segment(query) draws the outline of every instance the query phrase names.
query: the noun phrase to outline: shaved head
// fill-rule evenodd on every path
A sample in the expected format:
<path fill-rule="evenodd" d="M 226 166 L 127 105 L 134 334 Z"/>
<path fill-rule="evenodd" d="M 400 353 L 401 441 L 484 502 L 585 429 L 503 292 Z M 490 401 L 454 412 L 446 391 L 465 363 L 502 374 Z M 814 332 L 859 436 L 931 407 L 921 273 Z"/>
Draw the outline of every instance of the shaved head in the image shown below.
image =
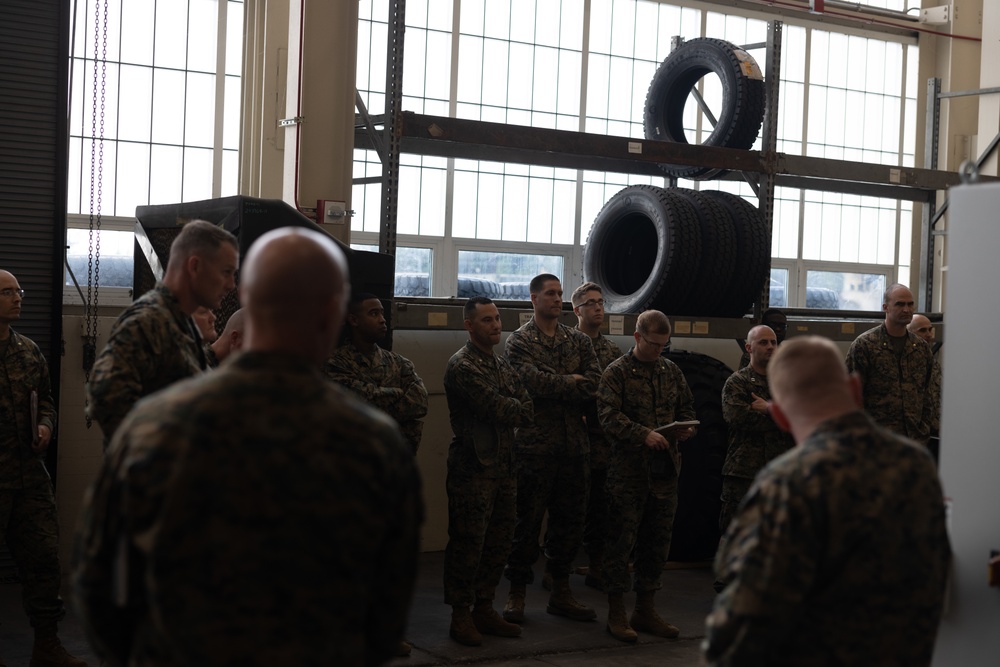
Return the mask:
<path fill-rule="evenodd" d="M 748 332 L 745 348 L 750 355 L 750 365 L 756 372 L 764 375 L 768 373 L 767 368 L 774 353 L 777 348 L 778 342 L 775 332 L 768 325 L 757 325 Z"/>
<path fill-rule="evenodd" d="M 277 351 L 296 354 L 320 363 L 327 358 L 343 322 L 349 289 L 347 263 L 344 253 L 327 234 L 300 227 L 282 227 L 262 236 L 252 245 L 243 268 L 240 294 L 248 323 L 245 348 L 252 350 Z"/>
<path fill-rule="evenodd" d="M 931 321 L 925 316 L 921 314 L 914 314 L 910 323 L 907 327 L 907 330 L 915 334 L 931 345 L 934 341 L 934 331 Z"/>
<path fill-rule="evenodd" d="M 775 416 L 779 425 L 791 431 L 799 443 L 808 436 L 820 422 L 859 409 L 860 401 L 859 385 L 856 376 L 849 376 L 842 353 L 831 340 L 817 336 L 802 336 L 787 340 L 777 349 L 770 361 L 768 370 L 769 382 L 774 402 L 781 414 Z"/>

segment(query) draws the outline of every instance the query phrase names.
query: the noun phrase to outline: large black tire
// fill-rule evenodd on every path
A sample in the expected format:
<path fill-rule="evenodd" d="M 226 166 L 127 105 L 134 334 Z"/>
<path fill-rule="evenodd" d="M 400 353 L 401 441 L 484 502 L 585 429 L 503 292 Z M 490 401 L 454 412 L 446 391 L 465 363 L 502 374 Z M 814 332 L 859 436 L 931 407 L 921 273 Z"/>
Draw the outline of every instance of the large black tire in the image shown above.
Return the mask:
<path fill-rule="evenodd" d="M 469 298 L 477 296 L 484 296 L 490 298 L 503 298 L 501 289 L 498 283 L 490 280 L 470 277 L 463 277 L 461 276 L 457 278 L 457 298 Z"/>
<path fill-rule="evenodd" d="M 672 190 L 690 201 L 695 207 L 699 221 L 702 245 L 696 282 L 685 303 L 680 307 L 679 314 L 698 316 L 721 316 L 720 305 L 726 297 L 726 291 L 733 279 L 737 258 L 737 243 L 735 227 L 726 209 L 714 199 L 694 190 L 678 188 Z"/>
<path fill-rule="evenodd" d="M 839 308 L 839 296 L 837 292 L 828 288 L 816 287 L 807 287 L 806 294 L 806 308 L 831 309 L 835 309 Z"/>
<path fill-rule="evenodd" d="M 701 239 L 695 209 L 687 200 L 662 188 L 647 185 L 629 186 L 615 194 L 598 213 L 584 249 L 583 269 L 585 280 L 602 285 L 607 312 L 632 313 L 654 307 L 671 314 L 676 313 L 692 287 L 701 253 Z"/>
<path fill-rule="evenodd" d="M 714 558 L 720 535 L 718 523 L 721 506 L 722 468 L 728 446 L 728 430 L 722 414 L 721 396 L 723 387 L 733 371 L 721 361 L 706 355 L 680 350 L 670 350 L 664 355 L 680 367 L 693 394 L 696 417 L 701 423 L 695 436 L 681 444 L 682 465 L 679 481 L 678 504 L 669 556 L 671 561 L 690 562 L 710 560 Z"/>
<path fill-rule="evenodd" d="M 643 116 L 645 138 L 688 144 L 683 125 L 684 109 L 691 91 L 702 77 L 710 73 L 717 75 L 721 81 L 723 94 L 722 108 L 718 112 L 718 122 L 702 145 L 747 149 L 752 147 L 759 133 L 765 109 L 765 95 L 763 75 L 753 58 L 744 50 L 724 40 L 708 38 L 698 38 L 685 42 L 670 54 L 659 66 L 648 89 Z M 709 179 L 722 175 L 725 170 L 683 165 L 660 164 L 661 168 L 669 175 L 680 178 Z"/>
<path fill-rule="evenodd" d="M 728 212 L 736 234 L 737 248 L 736 264 L 730 283 L 724 291 L 724 297 L 719 304 L 718 315 L 725 317 L 739 317 L 746 313 L 760 296 L 769 270 L 771 258 L 771 238 L 766 231 L 762 214 L 758 208 L 740 196 L 722 191 L 708 191 L 702 190 L 703 194 L 714 199 L 724 207 Z"/>

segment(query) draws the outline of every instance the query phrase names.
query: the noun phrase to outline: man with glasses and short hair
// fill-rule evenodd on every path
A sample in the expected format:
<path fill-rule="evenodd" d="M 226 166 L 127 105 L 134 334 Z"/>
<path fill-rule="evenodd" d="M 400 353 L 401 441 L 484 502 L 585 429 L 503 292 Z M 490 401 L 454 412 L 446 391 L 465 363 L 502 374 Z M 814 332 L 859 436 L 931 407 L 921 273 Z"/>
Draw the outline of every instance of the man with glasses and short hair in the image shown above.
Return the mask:
<path fill-rule="evenodd" d="M 586 419 L 590 448 L 590 483 L 583 538 L 583 548 L 589 560 L 585 584 L 603 591 L 603 560 L 608 528 L 608 502 L 605 490 L 610 445 L 601 428 L 597 412 L 596 397 L 587 404 Z M 602 335 L 601 330 L 605 314 L 605 303 L 601 286 L 593 282 L 586 282 L 573 291 L 571 298 L 578 320 L 577 329 L 588 335 L 594 348 L 599 367 L 602 372 L 609 364 L 622 355 L 622 351 L 616 343 Z"/>
<path fill-rule="evenodd" d="M 505 573 L 511 584 L 503 619 L 518 624 L 524 622 L 525 586 L 533 581 L 533 566 L 539 555 L 539 536 L 544 515 L 548 511 L 549 519 L 544 548 L 547 559 L 546 569 L 552 576 L 552 592 L 546 609 L 548 613 L 583 621 L 595 620 L 597 612 L 573 598 L 569 585 L 570 567 L 582 540 L 589 471 L 588 453 L 589 445 L 584 418 L 586 404 L 594 396 L 601 373 L 588 335 L 558 322 L 563 308 L 561 281 L 553 274 L 540 274 L 532 279 L 529 286 L 533 311 L 533 318 L 511 334 L 506 341 L 506 356 L 528 390 L 534 405 L 534 424 L 519 427 L 515 440 L 517 475 L 517 515 L 513 543 Z"/>
<path fill-rule="evenodd" d="M 85 662 L 67 653 L 57 636 L 57 624 L 66 614 L 60 594 L 61 575 L 58 553 L 58 515 L 51 480 L 44 463 L 44 455 L 50 443 L 56 420 L 47 362 L 35 343 L 12 329 L 11 324 L 20 319 L 24 291 L 13 274 L 0 269 L 0 543 L 6 542 L 21 574 L 24 607 L 34 631 L 34 644 L 31 659 L 31 665 L 87 667 Z"/>
<path fill-rule="evenodd" d="M 235 288 L 235 276 L 239 263 L 238 243 L 234 236 L 219 226 L 202 220 L 195 220 L 185 224 L 171 245 L 166 272 L 162 280 L 128 307 L 115 322 L 106 345 L 95 361 L 87 388 L 89 416 L 99 424 L 104 434 L 105 449 L 120 423 L 138 400 L 175 382 L 206 370 L 208 365 L 200 334 L 191 316 L 200 308 L 217 309 L 225 296 Z"/>
<path fill-rule="evenodd" d="M 674 423 L 694 420 L 693 395 L 679 367 L 661 355 L 670 340 L 671 329 L 669 319 L 660 311 L 648 310 L 638 316 L 634 336 L 635 344 L 626 354 L 610 364 L 602 375 L 597 398 L 601 424 L 612 445 L 607 481 L 610 512 L 615 518 L 608 541 L 604 572 L 609 604 L 607 631 L 622 642 L 637 642 L 637 630 L 666 638 L 676 637 L 680 630 L 658 616 L 654 606 L 654 593 L 660 586 L 660 575 L 668 555 L 677 503 L 677 486 L 681 460 L 678 443 L 695 435 L 693 426 L 680 427 L 663 434 L 655 429 Z M 630 619 L 626 616 L 623 595 L 629 588 L 629 555 L 635 553 L 633 588 L 637 594 L 635 610 Z"/>

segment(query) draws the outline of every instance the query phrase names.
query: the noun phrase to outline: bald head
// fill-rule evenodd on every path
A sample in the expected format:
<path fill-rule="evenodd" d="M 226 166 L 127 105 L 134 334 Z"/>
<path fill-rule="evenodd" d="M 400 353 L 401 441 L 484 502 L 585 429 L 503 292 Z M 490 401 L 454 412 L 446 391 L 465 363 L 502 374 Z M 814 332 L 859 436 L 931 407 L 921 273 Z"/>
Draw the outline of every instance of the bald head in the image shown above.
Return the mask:
<path fill-rule="evenodd" d="M 934 341 L 934 331 L 931 321 L 925 316 L 921 314 L 914 314 L 910 323 L 907 327 L 907 330 L 915 334 L 931 345 Z"/>
<path fill-rule="evenodd" d="M 759 374 L 767 374 L 767 368 L 771 358 L 777 348 L 778 343 L 775 332 L 767 325 L 757 325 L 750 330 L 747 335 L 746 349 L 750 355 L 750 365 Z"/>
<path fill-rule="evenodd" d="M 859 385 L 855 376 L 849 376 L 841 352 L 832 341 L 818 336 L 803 336 L 787 340 L 776 350 L 769 364 L 769 383 L 775 406 L 772 410 L 779 425 L 791 431 L 798 442 L 808 436 L 820 422 L 858 409 L 860 404 Z"/>
<path fill-rule="evenodd" d="M 240 293 L 248 324 L 245 343 L 245 349 L 283 352 L 321 362 L 328 356 L 342 325 L 349 290 L 347 263 L 344 254 L 332 239 L 323 233 L 300 227 L 284 227 L 269 232 L 258 239 L 251 248 L 243 268 Z"/>
<path fill-rule="evenodd" d="M 212 345 L 213 350 L 219 362 L 223 361 L 235 352 L 239 351 L 243 346 L 245 323 L 244 309 L 241 308 L 234 312 L 229 318 L 222 333 Z"/>

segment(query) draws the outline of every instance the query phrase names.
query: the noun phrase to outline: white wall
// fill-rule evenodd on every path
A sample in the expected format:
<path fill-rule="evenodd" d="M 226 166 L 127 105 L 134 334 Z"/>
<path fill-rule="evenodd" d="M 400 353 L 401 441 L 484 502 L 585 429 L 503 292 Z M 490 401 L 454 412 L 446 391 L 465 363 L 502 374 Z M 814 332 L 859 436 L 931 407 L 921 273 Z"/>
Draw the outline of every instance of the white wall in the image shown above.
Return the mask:
<path fill-rule="evenodd" d="M 949 530 L 954 556 L 948 600 L 936 647 L 934 664 L 943 667 L 962 665 L 995 665 L 1000 659 L 1000 589 L 987 586 L 987 565 L 991 549 L 1000 550 L 1000 450 L 996 435 L 996 413 L 998 408 L 996 325 L 1000 299 L 997 253 L 1000 248 L 1000 229 L 995 212 L 1000 208 L 1000 184 L 956 187 L 951 190 L 951 218 L 949 224 L 950 257 L 962 259 L 949 267 L 948 293 L 948 367 L 944 377 L 940 471 L 945 493 L 951 500 Z"/>

